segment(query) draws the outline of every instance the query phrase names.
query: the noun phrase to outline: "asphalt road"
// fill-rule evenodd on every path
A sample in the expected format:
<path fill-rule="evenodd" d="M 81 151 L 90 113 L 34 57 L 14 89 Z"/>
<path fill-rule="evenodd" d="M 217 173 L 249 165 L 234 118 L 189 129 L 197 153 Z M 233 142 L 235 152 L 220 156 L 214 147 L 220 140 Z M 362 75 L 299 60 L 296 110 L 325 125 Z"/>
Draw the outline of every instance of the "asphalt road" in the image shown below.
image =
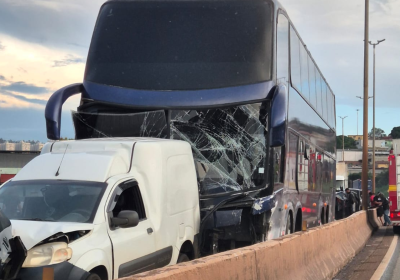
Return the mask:
<path fill-rule="evenodd" d="M 397 239 L 397 244 L 395 250 L 391 259 L 384 273 L 381 278 L 381 280 L 399 280 L 400 278 L 400 239 Z"/>
<path fill-rule="evenodd" d="M 351 262 L 346 265 L 333 279 L 336 280 L 367 280 L 371 278 L 374 274 L 383 260 L 390 246 L 394 236 L 393 234 L 392 227 L 380 227 L 371 237 L 367 242 L 366 246 L 353 258 Z M 400 280 L 400 278 L 395 278 L 392 279 Z"/>

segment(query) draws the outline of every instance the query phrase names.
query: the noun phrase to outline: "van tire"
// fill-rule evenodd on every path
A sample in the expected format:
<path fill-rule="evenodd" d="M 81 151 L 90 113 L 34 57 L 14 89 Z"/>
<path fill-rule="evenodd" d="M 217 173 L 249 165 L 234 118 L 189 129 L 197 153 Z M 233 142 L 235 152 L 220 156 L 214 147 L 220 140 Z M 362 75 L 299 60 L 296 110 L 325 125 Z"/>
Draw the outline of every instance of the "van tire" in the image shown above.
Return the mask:
<path fill-rule="evenodd" d="M 99 275 L 98 275 L 95 273 L 90 273 L 90 275 L 85 279 L 88 280 L 102 280 Z"/>
<path fill-rule="evenodd" d="M 189 257 L 185 254 L 184 253 L 180 253 L 178 258 L 177 263 L 181 263 L 190 261 Z"/>

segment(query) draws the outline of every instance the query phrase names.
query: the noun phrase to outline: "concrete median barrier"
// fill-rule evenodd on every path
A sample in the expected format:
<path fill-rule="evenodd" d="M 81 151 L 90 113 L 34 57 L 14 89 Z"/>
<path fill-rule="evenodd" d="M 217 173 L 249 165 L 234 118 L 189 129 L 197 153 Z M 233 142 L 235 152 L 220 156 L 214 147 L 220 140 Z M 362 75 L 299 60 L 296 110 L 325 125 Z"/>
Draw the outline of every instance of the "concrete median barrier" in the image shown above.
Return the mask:
<path fill-rule="evenodd" d="M 178 280 L 247 279 L 251 280 L 272 279 L 330 279 L 342 268 L 363 248 L 370 237 L 374 227 L 368 221 L 367 211 L 360 211 L 348 218 L 306 231 L 293 234 L 279 239 L 221 253 L 189 262 L 166 267 L 125 278 L 123 280 L 154 280 L 169 279 Z"/>
<path fill-rule="evenodd" d="M 373 209 L 368 209 L 367 212 L 369 223 L 370 223 L 372 227 L 377 228 L 382 225 L 382 224 L 377 216 L 377 209 L 375 208 L 371 208 Z"/>

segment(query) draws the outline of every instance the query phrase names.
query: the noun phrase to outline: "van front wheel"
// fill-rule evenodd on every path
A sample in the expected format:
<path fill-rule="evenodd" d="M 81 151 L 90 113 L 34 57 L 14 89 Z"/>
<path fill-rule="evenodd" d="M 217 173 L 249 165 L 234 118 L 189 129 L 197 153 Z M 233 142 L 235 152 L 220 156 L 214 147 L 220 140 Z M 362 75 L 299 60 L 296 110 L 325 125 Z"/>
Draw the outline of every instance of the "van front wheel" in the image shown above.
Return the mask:
<path fill-rule="evenodd" d="M 85 279 L 88 280 L 103 280 L 99 277 L 100 276 L 95 273 L 90 273 L 90 275 Z"/>

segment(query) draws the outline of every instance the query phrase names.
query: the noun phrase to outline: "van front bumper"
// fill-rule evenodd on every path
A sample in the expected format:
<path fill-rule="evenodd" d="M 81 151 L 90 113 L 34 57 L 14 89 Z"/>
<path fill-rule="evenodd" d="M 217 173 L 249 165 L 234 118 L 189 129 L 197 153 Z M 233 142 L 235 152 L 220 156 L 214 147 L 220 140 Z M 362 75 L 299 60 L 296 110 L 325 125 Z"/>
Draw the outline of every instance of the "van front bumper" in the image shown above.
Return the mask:
<path fill-rule="evenodd" d="M 68 262 L 64 262 L 57 264 L 48 266 L 27 268 L 21 268 L 17 276 L 16 280 L 44 280 L 48 279 L 61 280 L 85 280 L 89 276 L 89 272 L 77 267 L 72 264 Z"/>

